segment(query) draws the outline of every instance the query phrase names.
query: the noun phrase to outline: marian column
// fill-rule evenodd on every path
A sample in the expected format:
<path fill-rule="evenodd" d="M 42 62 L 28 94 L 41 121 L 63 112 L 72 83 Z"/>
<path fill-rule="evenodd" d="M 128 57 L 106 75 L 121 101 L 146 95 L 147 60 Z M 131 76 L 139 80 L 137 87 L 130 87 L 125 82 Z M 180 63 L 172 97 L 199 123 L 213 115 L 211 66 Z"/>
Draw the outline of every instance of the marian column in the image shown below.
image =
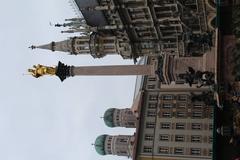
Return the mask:
<path fill-rule="evenodd" d="M 57 67 L 51 67 L 40 65 L 36 65 L 32 66 L 35 68 L 27 70 L 30 74 L 36 78 L 40 77 L 44 75 L 55 75 L 59 77 L 61 81 L 63 81 L 67 78 L 71 76 L 95 76 L 99 75 L 104 76 L 108 76 L 112 75 L 116 76 L 127 75 L 154 75 L 155 73 L 154 65 L 122 65 L 102 66 L 68 66 L 60 62 L 59 62 Z"/>

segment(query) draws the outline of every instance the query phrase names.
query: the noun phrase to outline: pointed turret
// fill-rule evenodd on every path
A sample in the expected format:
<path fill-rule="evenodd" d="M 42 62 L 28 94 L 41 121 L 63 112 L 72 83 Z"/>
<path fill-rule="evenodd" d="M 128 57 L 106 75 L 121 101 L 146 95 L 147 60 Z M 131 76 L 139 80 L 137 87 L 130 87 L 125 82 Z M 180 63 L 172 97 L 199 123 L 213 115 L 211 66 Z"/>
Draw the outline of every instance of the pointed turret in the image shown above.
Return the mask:
<path fill-rule="evenodd" d="M 63 25 L 58 23 L 54 25 L 56 26 L 54 27 L 62 27 Z"/>
<path fill-rule="evenodd" d="M 86 24 L 84 19 L 78 18 L 73 18 L 69 19 L 65 19 L 65 23 L 61 24 L 57 23 L 56 25 L 55 23 L 55 27 L 76 27 L 74 28 L 84 27 Z"/>
<path fill-rule="evenodd" d="M 68 52 L 72 52 L 72 48 L 71 43 L 73 42 L 71 42 L 72 40 L 70 39 L 68 40 L 67 40 L 56 42 L 50 42 L 52 43 L 36 46 L 32 45 L 31 47 L 32 49 L 36 49 L 36 48 L 49 50 L 54 51 Z"/>
<path fill-rule="evenodd" d="M 80 23 L 76 22 L 68 22 L 70 23 L 56 24 L 55 27 L 70 27 L 75 26 L 80 27 Z"/>
<path fill-rule="evenodd" d="M 38 46 L 34 46 L 30 47 L 33 49 L 37 48 L 50 50 L 53 51 L 69 52 L 76 55 L 81 54 L 90 54 L 95 58 L 100 58 L 110 54 L 119 54 L 123 56 L 123 58 L 130 58 L 132 57 L 131 53 L 131 46 L 127 41 L 122 39 L 115 36 L 101 34 L 101 35 L 95 32 L 94 32 L 90 35 L 84 35 L 77 37 L 70 38 L 70 39 L 58 42 L 52 42 L 48 44 Z M 63 33 L 68 32 L 75 32 L 72 30 L 68 30 L 70 31 L 66 31 Z M 88 32 L 84 32 L 82 33 L 86 33 Z"/>

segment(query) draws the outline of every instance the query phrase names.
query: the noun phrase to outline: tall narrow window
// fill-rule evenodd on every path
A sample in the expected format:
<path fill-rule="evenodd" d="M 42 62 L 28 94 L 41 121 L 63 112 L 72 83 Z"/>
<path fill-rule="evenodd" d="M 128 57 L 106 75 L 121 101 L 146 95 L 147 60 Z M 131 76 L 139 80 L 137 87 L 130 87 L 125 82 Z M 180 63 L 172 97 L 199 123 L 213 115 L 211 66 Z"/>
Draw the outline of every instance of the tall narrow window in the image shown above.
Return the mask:
<path fill-rule="evenodd" d="M 148 89 L 155 89 L 155 85 L 154 84 L 150 84 L 149 86 L 148 84 Z"/>
<path fill-rule="evenodd" d="M 192 114 L 192 118 L 202 118 L 203 117 L 203 113 L 200 111 L 193 111 Z"/>
<path fill-rule="evenodd" d="M 185 123 L 176 123 L 176 129 L 185 129 Z"/>
<path fill-rule="evenodd" d="M 170 129 L 170 123 L 161 123 L 160 126 L 161 129 Z"/>
<path fill-rule="evenodd" d="M 155 122 L 147 122 L 146 124 L 146 128 L 155 128 Z"/>
<path fill-rule="evenodd" d="M 175 135 L 175 141 L 178 142 L 184 142 L 185 136 L 183 135 Z"/>
<path fill-rule="evenodd" d="M 199 123 L 192 123 L 192 130 L 201 130 L 201 126 L 203 126 Z"/>
<path fill-rule="evenodd" d="M 199 142 L 197 143 L 201 142 L 201 136 L 199 135 L 195 135 L 191 136 L 191 142 Z"/>
<path fill-rule="evenodd" d="M 146 134 L 144 138 L 146 142 L 147 141 L 153 141 L 153 135 L 151 134 Z"/>
<path fill-rule="evenodd" d="M 164 100 L 173 100 L 173 95 L 169 95 L 171 94 L 167 95 L 163 95 L 162 98 Z"/>
<path fill-rule="evenodd" d="M 177 111 L 176 117 L 178 118 L 182 118 L 186 117 L 186 112 L 180 111 L 178 113 Z"/>
<path fill-rule="evenodd" d="M 169 135 L 165 134 L 160 134 L 159 140 L 162 141 L 169 141 Z"/>
<path fill-rule="evenodd" d="M 213 130 L 213 124 L 209 124 L 209 130 Z"/>
<path fill-rule="evenodd" d="M 172 113 L 170 112 L 162 112 L 162 117 L 167 118 L 168 118 L 172 117 Z"/>
<path fill-rule="evenodd" d="M 212 149 L 209 149 L 208 154 L 210 156 L 212 156 Z"/>
<path fill-rule="evenodd" d="M 213 137 L 211 136 L 209 136 L 209 143 L 212 143 L 213 141 Z"/>
<path fill-rule="evenodd" d="M 209 115 L 209 118 L 213 118 L 213 111 L 211 111 Z"/>
<path fill-rule="evenodd" d="M 154 111 L 147 111 L 147 117 L 155 117 L 156 116 L 156 112 Z"/>
<path fill-rule="evenodd" d="M 188 97 L 188 95 L 182 94 L 183 95 L 179 95 L 178 98 L 179 101 L 187 101 Z"/>
<path fill-rule="evenodd" d="M 194 103 L 193 106 L 194 109 L 202 109 L 203 105 L 202 103 Z"/>
<path fill-rule="evenodd" d="M 147 79 L 150 81 L 156 81 L 156 78 L 154 77 L 152 77 Z"/>
<path fill-rule="evenodd" d="M 149 98 L 149 100 L 153 100 L 151 101 L 156 100 L 158 99 L 157 95 L 150 95 Z"/>
<path fill-rule="evenodd" d="M 144 146 L 143 151 L 145 153 L 152 153 L 152 147 L 150 146 Z"/>
<path fill-rule="evenodd" d="M 126 143 L 127 141 L 127 139 L 120 139 L 119 142 Z"/>
<path fill-rule="evenodd" d="M 184 148 L 179 147 L 175 147 L 177 148 L 174 148 L 174 154 L 181 155 L 184 153 Z"/>
<path fill-rule="evenodd" d="M 199 148 L 191 148 L 191 155 L 201 155 L 201 149 Z"/>
<path fill-rule="evenodd" d="M 173 107 L 174 106 L 170 103 L 163 103 L 162 106 L 162 108 L 167 109 L 169 109 Z"/>
<path fill-rule="evenodd" d="M 159 153 L 162 154 L 168 154 L 169 153 L 169 149 L 170 148 L 161 146 L 160 148 L 159 146 Z"/>
<path fill-rule="evenodd" d="M 148 106 L 149 109 L 156 109 L 157 105 L 157 103 L 149 103 Z"/>
<path fill-rule="evenodd" d="M 177 108 L 183 109 L 187 107 L 187 104 L 185 103 L 178 103 Z"/>

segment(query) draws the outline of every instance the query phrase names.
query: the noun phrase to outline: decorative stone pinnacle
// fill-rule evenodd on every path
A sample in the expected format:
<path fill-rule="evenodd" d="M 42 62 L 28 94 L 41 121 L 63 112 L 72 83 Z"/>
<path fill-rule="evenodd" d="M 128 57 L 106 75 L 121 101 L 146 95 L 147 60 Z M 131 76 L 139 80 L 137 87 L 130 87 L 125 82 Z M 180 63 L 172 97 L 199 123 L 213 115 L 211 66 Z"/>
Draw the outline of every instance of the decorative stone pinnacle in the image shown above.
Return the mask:
<path fill-rule="evenodd" d="M 62 25 L 58 23 L 54 25 L 56 26 L 54 27 L 61 27 Z"/>
<path fill-rule="evenodd" d="M 36 49 L 36 46 L 33 45 L 27 48 L 33 49 Z"/>

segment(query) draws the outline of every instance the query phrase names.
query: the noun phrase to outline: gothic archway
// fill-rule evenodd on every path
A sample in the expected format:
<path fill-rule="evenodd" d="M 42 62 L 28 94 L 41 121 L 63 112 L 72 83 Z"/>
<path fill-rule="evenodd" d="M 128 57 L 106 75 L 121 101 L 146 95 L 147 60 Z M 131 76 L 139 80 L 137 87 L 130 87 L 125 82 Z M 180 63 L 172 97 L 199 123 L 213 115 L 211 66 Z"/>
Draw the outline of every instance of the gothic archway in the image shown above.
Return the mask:
<path fill-rule="evenodd" d="M 211 17 L 211 19 L 210 17 L 208 21 L 208 25 L 210 29 L 210 30 L 214 30 L 217 26 L 216 22 L 217 24 L 216 20 L 216 16 L 215 15 Z"/>
<path fill-rule="evenodd" d="M 215 10 L 216 8 L 216 0 L 207 0 L 206 3 L 207 1 L 207 6 Z"/>

